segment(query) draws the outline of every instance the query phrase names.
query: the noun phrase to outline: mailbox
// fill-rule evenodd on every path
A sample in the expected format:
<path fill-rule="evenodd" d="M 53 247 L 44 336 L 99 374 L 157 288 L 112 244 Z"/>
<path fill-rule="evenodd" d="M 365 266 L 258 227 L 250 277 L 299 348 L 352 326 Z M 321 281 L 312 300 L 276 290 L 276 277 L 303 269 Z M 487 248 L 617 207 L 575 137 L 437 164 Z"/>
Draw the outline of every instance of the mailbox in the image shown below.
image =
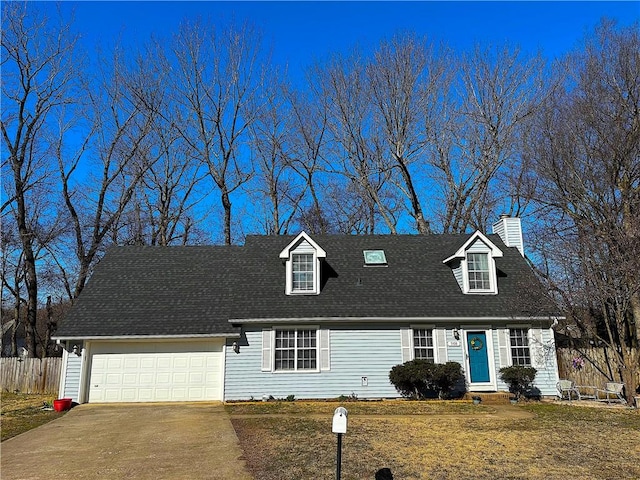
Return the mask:
<path fill-rule="evenodd" d="M 332 432 L 338 434 L 345 434 L 347 430 L 347 418 L 348 414 L 347 410 L 343 407 L 337 407 L 334 413 L 332 427 Z"/>

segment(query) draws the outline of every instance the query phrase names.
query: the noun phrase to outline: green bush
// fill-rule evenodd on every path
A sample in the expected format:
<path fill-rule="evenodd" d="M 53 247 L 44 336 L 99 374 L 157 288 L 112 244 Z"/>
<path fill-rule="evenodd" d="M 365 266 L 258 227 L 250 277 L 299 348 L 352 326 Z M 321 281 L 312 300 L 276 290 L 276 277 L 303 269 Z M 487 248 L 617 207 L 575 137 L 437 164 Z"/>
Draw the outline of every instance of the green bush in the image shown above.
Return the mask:
<path fill-rule="evenodd" d="M 499 373 L 502 380 L 509 385 L 509 390 L 518 400 L 526 392 L 531 389 L 534 380 L 537 373 L 537 370 L 533 367 L 528 367 L 515 365 L 508 367 L 504 367 L 499 370 Z"/>
<path fill-rule="evenodd" d="M 461 365 L 456 362 L 448 362 L 445 364 L 436 364 L 427 360 L 413 360 L 393 367 L 389 374 L 390 381 L 401 395 L 407 398 L 418 399 L 432 398 L 437 395 L 438 398 L 447 398 L 457 383 L 464 378 L 464 376 Z"/>
<path fill-rule="evenodd" d="M 435 368 L 432 382 L 437 388 L 439 398 L 448 398 L 454 388 L 460 381 L 464 379 L 464 375 L 461 364 L 455 362 L 448 362 L 444 364 L 436 364 L 436 368 Z"/>

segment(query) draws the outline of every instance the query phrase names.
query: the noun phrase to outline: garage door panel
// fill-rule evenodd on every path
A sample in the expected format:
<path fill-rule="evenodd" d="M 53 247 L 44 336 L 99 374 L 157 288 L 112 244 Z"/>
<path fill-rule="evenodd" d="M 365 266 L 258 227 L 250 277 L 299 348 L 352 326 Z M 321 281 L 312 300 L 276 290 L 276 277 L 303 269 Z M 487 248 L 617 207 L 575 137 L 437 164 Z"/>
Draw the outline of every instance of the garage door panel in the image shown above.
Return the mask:
<path fill-rule="evenodd" d="M 220 367 L 221 357 L 211 356 L 207 356 L 205 359 L 205 365 L 207 369 L 218 368 Z"/>
<path fill-rule="evenodd" d="M 157 360 L 159 360 L 152 355 L 154 354 L 141 354 L 140 363 L 140 367 L 141 369 L 145 369 L 152 370 L 158 367 L 158 363 Z"/>
<path fill-rule="evenodd" d="M 154 389 L 154 396 L 156 400 L 157 401 L 167 401 L 171 400 L 171 393 L 170 389 L 166 388 L 158 388 Z"/>
<path fill-rule="evenodd" d="M 185 372 L 174 372 L 172 378 L 174 386 L 175 385 L 180 385 L 180 386 L 184 385 L 188 383 L 188 374 Z"/>
<path fill-rule="evenodd" d="M 121 401 L 126 402 L 131 402 L 135 401 L 138 397 L 138 389 L 136 388 L 125 388 L 121 390 Z"/>
<path fill-rule="evenodd" d="M 189 359 L 185 356 L 180 355 L 174 358 L 173 368 L 176 369 L 187 369 L 189 366 Z"/>
<path fill-rule="evenodd" d="M 189 367 L 192 368 L 202 368 L 206 366 L 205 364 L 206 362 L 205 361 L 206 357 L 204 356 L 194 356 L 190 358 L 189 359 Z"/>
<path fill-rule="evenodd" d="M 123 366 L 124 360 L 125 359 L 120 356 L 111 356 L 107 358 L 106 366 L 108 370 L 120 370 Z"/>
<path fill-rule="evenodd" d="M 121 401 L 121 390 L 119 389 L 116 390 L 112 389 L 105 389 L 104 396 L 104 401 L 107 402 L 114 402 Z"/>
<path fill-rule="evenodd" d="M 106 367 L 107 358 L 103 356 L 98 356 L 100 357 L 94 357 L 93 361 L 93 365 L 103 371 Z"/>
<path fill-rule="evenodd" d="M 166 355 L 165 356 L 161 356 L 157 357 L 157 368 L 162 369 L 170 369 L 172 366 L 172 360 L 170 356 Z"/>
<path fill-rule="evenodd" d="M 93 343 L 91 349 L 92 353 L 89 389 L 89 402 L 128 402 L 220 400 L 222 395 L 222 360 L 223 340 L 206 342 L 163 342 L 145 344 L 141 342 L 131 342 Z"/>
<path fill-rule="evenodd" d="M 124 357 L 124 368 L 127 369 L 138 369 L 140 365 L 140 357 L 137 355 L 128 355 L 130 356 Z"/>
<path fill-rule="evenodd" d="M 122 382 L 122 374 L 118 372 L 119 373 L 108 373 L 106 376 L 105 383 L 108 385 L 120 385 Z"/>
<path fill-rule="evenodd" d="M 176 387 L 178 388 L 173 388 L 171 391 L 171 400 L 174 401 L 184 401 L 188 400 L 188 399 L 187 395 L 186 397 L 187 389 L 183 387 Z"/>
<path fill-rule="evenodd" d="M 200 388 L 195 388 L 191 389 L 192 388 L 188 389 L 186 395 L 187 395 L 186 400 L 193 401 L 194 399 L 202 397 L 204 394 L 204 389 Z"/>
<path fill-rule="evenodd" d="M 153 401 L 154 397 L 154 389 L 152 388 L 139 388 L 138 391 L 138 401 L 143 402 L 147 401 L 148 402 Z"/>

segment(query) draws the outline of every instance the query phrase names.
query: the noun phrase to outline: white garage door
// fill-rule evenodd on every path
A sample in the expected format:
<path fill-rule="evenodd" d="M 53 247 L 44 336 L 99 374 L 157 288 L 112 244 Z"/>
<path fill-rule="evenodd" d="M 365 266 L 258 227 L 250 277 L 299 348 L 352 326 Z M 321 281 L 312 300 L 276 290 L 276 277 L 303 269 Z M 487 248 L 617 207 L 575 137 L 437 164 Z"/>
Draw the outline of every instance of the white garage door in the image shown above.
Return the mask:
<path fill-rule="evenodd" d="M 142 402 L 222 400 L 223 370 L 222 354 L 224 339 L 201 342 L 101 342 L 91 344 L 91 358 L 89 392 L 88 402 Z"/>

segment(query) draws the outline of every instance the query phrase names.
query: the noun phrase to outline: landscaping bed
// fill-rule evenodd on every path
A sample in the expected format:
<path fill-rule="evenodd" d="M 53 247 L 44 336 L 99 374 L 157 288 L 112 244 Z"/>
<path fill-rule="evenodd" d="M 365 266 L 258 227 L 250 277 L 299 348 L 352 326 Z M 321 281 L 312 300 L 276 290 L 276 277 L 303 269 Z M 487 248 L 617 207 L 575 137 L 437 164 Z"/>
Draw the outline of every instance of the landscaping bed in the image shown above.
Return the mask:
<path fill-rule="evenodd" d="M 50 410 L 43 410 L 44 403 L 51 405 L 56 396 L 50 395 L 26 394 L 6 392 L 2 392 L 0 412 L 1 416 L 1 441 L 3 441 L 46 423 L 62 415 L 63 414 Z"/>
<path fill-rule="evenodd" d="M 396 479 L 542 479 L 571 478 L 592 479 L 611 478 L 640 479 L 640 415 L 637 410 L 626 409 L 586 408 L 542 402 L 529 402 L 519 405 L 473 405 L 469 402 L 397 402 L 270 402 L 227 405 L 250 471 L 256 480 L 335 478 L 336 436 L 331 433 L 331 418 L 336 405 L 348 408 L 348 431 L 343 438 L 342 479 L 373 479 L 378 468 L 389 467 Z"/>

